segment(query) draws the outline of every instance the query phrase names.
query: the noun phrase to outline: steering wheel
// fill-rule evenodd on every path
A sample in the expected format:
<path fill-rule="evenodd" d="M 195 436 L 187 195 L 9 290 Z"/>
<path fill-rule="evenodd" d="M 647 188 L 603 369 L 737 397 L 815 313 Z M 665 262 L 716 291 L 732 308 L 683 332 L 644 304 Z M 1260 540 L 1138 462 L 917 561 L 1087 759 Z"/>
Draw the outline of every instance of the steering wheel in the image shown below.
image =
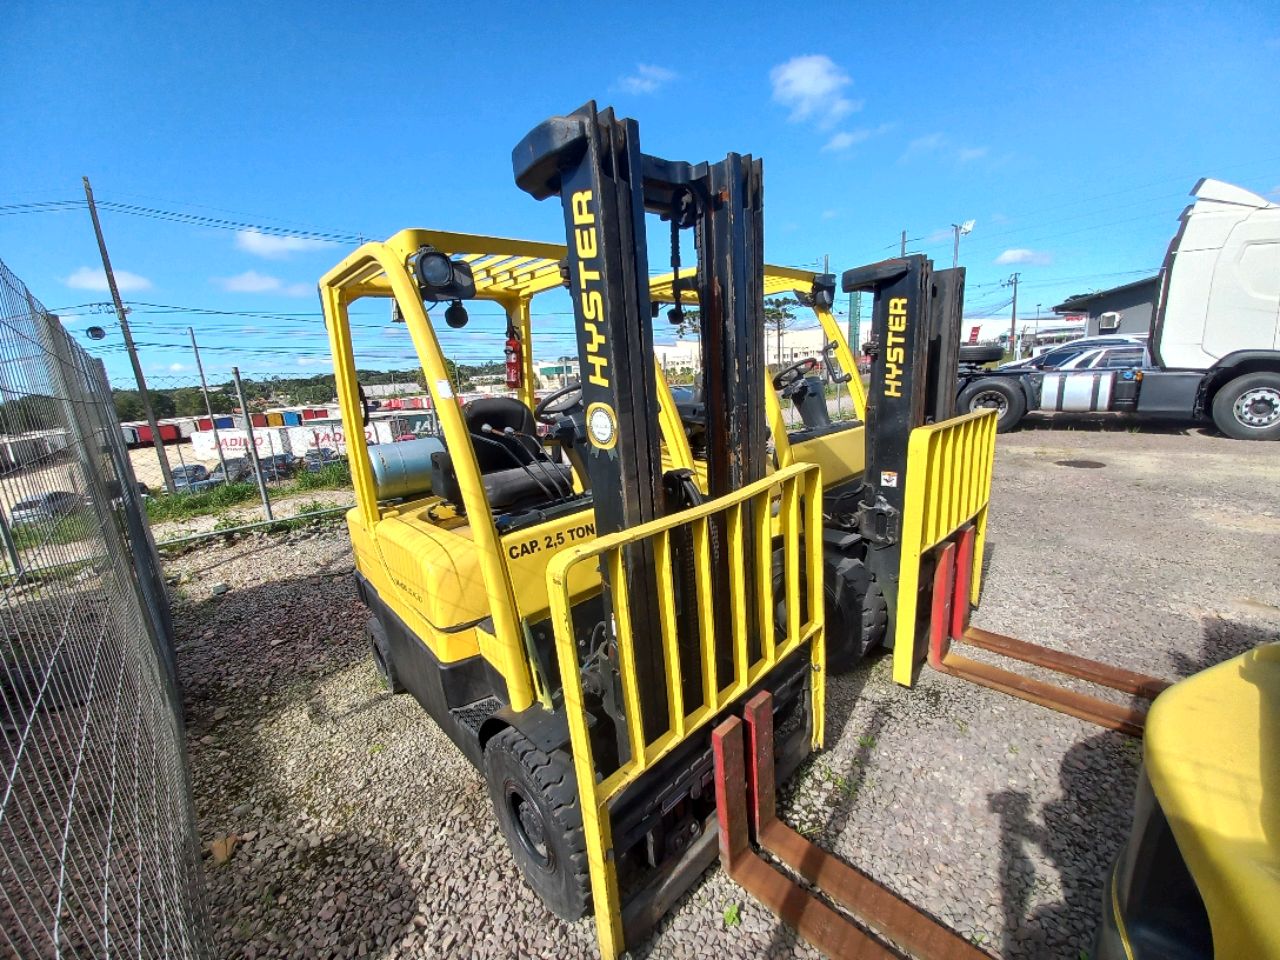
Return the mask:
<path fill-rule="evenodd" d="M 778 372 L 774 376 L 772 381 L 775 389 L 781 390 L 793 385 L 802 379 L 819 366 L 819 361 L 813 358 L 804 358 Z"/>
<path fill-rule="evenodd" d="M 533 412 L 534 418 L 545 424 L 554 426 L 557 418 L 570 411 L 581 404 L 582 396 L 582 388 L 580 382 L 575 382 L 562 387 L 543 398 L 536 405 Z"/>

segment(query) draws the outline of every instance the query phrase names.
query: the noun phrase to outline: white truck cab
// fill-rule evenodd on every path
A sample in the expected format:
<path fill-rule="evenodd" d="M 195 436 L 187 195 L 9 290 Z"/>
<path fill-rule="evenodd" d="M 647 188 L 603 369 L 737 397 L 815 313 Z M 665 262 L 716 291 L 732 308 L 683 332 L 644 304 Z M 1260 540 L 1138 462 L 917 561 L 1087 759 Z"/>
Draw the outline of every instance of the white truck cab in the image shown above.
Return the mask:
<path fill-rule="evenodd" d="M 1176 369 L 1207 369 L 1239 350 L 1280 351 L 1280 206 L 1240 188 L 1216 180 L 1202 179 L 1193 191 L 1196 201 L 1183 212 L 1179 231 L 1170 245 L 1161 274 L 1161 294 L 1154 325 L 1153 354 L 1159 366 Z"/>
<path fill-rule="evenodd" d="M 1101 355 L 1086 358 L 1082 343 L 1069 362 L 1047 363 L 1070 343 L 1036 359 L 991 370 L 961 367 L 957 406 L 963 411 L 992 406 L 998 410 L 1000 431 L 1011 429 L 1026 412 L 1115 411 L 1156 418 L 1211 418 L 1221 432 L 1235 439 L 1280 440 L 1280 206 L 1245 190 L 1216 180 L 1202 179 L 1192 191 L 1196 201 L 1184 210 L 1164 262 L 1148 345 L 1151 363 L 1136 349 L 1101 363 Z"/>

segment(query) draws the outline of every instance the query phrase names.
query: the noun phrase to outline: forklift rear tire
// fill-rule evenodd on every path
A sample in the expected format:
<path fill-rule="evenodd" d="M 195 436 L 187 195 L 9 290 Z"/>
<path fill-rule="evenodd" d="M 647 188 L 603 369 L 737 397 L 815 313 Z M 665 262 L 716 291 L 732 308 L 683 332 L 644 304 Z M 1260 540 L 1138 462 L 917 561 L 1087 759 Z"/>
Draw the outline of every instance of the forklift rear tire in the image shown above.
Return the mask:
<path fill-rule="evenodd" d="M 569 922 L 584 916 L 590 899 L 590 877 L 576 781 L 569 755 L 560 749 L 546 754 L 515 728 L 508 727 L 492 737 L 485 746 L 483 767 L 491 799 L 502 832 L 527 883 L 556 915 Z"/>
<path fill-rule="evenodd" d="M 1005 433 L 1013 429 L 1021 420 L 1026 412 L 1026 401 L 1020 385 L 1011 378 L 988 377 L 972 382 L 960 392 L 957 402 L 958 411 L 963 414 L 989 408 L 997 410 L 997 433 Z"/>
<path fill-rule="evenodd" d="M 406 688 L 398 676 L 391 653 L 388 638 L 384 627 L 376 617 L 370 617 L 366 624 L 366 635 L 369 640 L 375 668 L 387 691 L 394 695 L 406 692 Z"/>
<path fill-rule="evenodd" d="M 833 553 L 824 556 L 825 636 L 827 667 L 832 674 L 850 671 L 870 652 L 883 642 L 887 623 L 887 606 L 882 590 L 861 560 Z M 775 554 L 773 586 L 775 598 L 784 595 L 783 553 L 778 550 Z M 775 615 L 779 624 L 785 622 L 785 603 L 779 601 Z M 802 585 L 805 578 L 801 570 Z"/>

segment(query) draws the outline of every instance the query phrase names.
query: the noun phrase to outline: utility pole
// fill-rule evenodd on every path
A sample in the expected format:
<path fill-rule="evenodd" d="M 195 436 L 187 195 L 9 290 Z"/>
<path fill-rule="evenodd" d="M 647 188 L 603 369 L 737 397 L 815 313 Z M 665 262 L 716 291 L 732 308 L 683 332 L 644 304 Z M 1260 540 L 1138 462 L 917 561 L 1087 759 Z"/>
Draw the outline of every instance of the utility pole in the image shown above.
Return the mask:
<path fill-rule="evenodd" d="M 905 258 L 906 254 L 907 232 L 904 228 L 901 233 L 900 246 L 900 256 Z"/>
<path fill-rule="evenodd" d="M 193 328 L 188 326 L 188 330 L 199 375 L 207 412 L 210 422 L 219 461 L 221 465 L 224 482 L 229 482 L 228 472 L 224 452 L 221 446 L 216 420 L 212 407 L 207 384 L 198 347 Z"/>
<path fill-rule="evenodd" d="M 1006 286 L 1011 286 L 1013 291 L 1012 298 L 1011 328 L 1010 335 L 1010 349 L 1012 353 L 1011 359 L 1016 360 L 1019 358 L 1017 348 L 1017 289 L 1021 273 L 1015 272 L 1011 276 L 1005 283 Z"/>
<path fill-rule="evenodd" d="M 175 492 L 172 475 L 157 420 L 151 402 L 145 379 L 127 320 L 127 314 L 122 302 L 109 258 L 88 176 L 82 178 L 88 205 L 108 285 L 112 298 L 128 355 L 130 359 L 144 412 L 151 431 L 153 443 L 158 457 L 164 484 L 169 494 Z"/>
<path fill-rule="evenodd" d="M 273 520 L 270 502 L 266 488 L 257 451 L 250 412 L 244 394 L 238 366 L 233 366 L 232 370 L 234 383 L 239 403 L 243 414 L 249 454 L 262 501 L 265 516 L 268 521 Z"/>

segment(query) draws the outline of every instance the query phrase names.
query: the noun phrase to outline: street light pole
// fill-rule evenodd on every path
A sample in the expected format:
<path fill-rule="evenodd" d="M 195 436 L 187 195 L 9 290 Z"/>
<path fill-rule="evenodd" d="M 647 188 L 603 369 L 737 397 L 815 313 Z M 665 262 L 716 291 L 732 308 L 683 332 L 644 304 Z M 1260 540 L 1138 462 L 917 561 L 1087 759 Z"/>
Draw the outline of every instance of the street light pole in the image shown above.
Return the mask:
<path fill-rule="evenodd" d="M 172 475 L 157 420 L 151 402 L 145 379 L 135 347 L 124 306 L 122 302 L 109 258 L 88 176 L 82 178 L 88 206 L 109 289 L 118 318 L 127 352 L 130 359 L 144 412 L 151 431 L 153 443 L 158 457 L 164 484 L 169 494 L 175 492 Z"/>
<path fill-rule="evenodd" d="M 960 237 L 971 232 L 975 225 L 976 221 L 972 220 L 968 220 L 960 224 L 952 224 L 954 238 L 953 249 L 953 269 L 958 266 L 958 257 Z"/>

